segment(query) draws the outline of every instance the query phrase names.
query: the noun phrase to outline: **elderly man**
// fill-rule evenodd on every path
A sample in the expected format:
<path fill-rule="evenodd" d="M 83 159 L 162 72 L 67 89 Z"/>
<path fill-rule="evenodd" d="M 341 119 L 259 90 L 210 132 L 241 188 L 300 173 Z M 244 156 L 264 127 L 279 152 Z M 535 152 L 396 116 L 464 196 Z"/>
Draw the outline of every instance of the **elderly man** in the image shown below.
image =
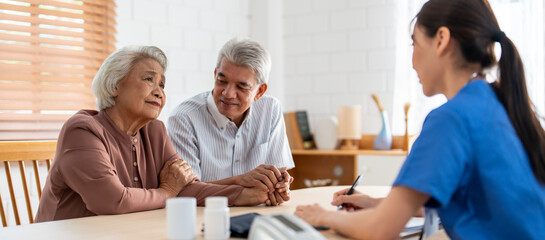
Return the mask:
<path fill-rule="evenodd" d="M 220 51 L 214 72 L 215 82 L 214 89 L 197 95 L 183 102 L 171 112 L 168 121 L 168 134 L 181 157 L 188 162 L 196 175 L 203 181 L 227 185 L 235 184 L 245 186 L 259 187 L 268 192 L 271 199 L 280 203 L 289 199 L 289 184 L 294 180 L 286 171 L 294 166 L 285 131 L 285 127 L 280 103 L 273 97 L 265 96 L 270 68 L 270 58 L 268 52 L 259 44 L 253 40 L 236 38 L 227 42 Z"/>

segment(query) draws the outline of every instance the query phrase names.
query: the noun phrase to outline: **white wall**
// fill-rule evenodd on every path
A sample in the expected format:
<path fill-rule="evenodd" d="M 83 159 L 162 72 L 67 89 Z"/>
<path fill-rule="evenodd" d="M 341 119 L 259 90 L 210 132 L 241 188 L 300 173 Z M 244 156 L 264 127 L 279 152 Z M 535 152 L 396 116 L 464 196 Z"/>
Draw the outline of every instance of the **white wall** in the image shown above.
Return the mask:
<path fill-rule="evenodd" d="M 165 51 L 170 61 L 167 71 L 167 103 L 159 119 L 165 120 L 171 109 L 185 99 L 213 87 L 213 73 L 217 52 L 224 42 L 235 36 L 248 36 L 262 43 L 271 53 L 273 64 L 268 93 L 281 101 L 285 111 L 307 110 L 312 124 L 319 118 L 336 114 L 337 107 L 342 105 L 361 104 L 363 108 L 362 131 L 366 133 L 376 133 L 381 126 L 378 110 L 370 98 L 370 93 L 377 93 L 388 110 L 392 109 L 395 62 L 395 37 L 394 0 L 289 0 L 281 1 L 253 0 L 117 0 L 118 47 L 133 44 L 156 45 Z"/>
<path fill-rule="evenodd" d="M 166 87 L 167 101 L 159 119 L 165 121 L 170 111 L 182 101 L 196 94 L 213 89 L 213 73 L 216 62 L 217 52 L 226 41 L 235 36 L 249 36 L 249 19 L 248 0 L 117 0 L 117 48 L 127 45 L 155 45 L 165 51 L 169 60 L 169 64 L 166 73 L 167 82 Z"/>
<path fill-rule="evenodd" d="M 285 92 L 284 88 L 285 78 L 285 67 L 284 42 L 283 37 L 284 33 L 283 24 L 283 1 L 259 0 L 252 0 L 250 3 L 250 36 L 264 46 L 269 52 L 271 56 L 272 66 L 271 73 L 269 78 L 267 94 L 271 95 L 279 99 L 281 103 L 284 103 L 284 98 Z"/>
<path fill-rule="evenodd" d="M 284 0 L 284 6 L 285 81 L 285 101 L 284 106 L 286 110 L 307 110 L 312 123 L 318 119 L 330 115 L 336 115 L 338 106 L 360 104 L 363 108 L 362 129 L 363 133 L 377 133 L 381 126 L 378 110 L 369 94 L 376 93 L 380 97 L 384 106 L 391 111 L 393 104 L 393 86 L 395 75 L 395 0 Z"/>

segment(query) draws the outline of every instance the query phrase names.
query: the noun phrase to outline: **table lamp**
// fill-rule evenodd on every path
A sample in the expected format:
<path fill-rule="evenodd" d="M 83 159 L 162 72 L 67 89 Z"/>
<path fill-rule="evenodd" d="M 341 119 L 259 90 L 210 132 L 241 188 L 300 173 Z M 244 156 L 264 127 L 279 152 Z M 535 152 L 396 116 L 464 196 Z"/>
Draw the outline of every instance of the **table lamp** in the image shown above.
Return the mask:
<path fill-rule="evenodd" d="M 342 106 L 338 108 L 338 121 L 337 136 L 341 143 L 340 150 L 357 150 L 358 148 L 359 141 L 361 138 L 361 105 L 355 105 L 353 106 Z"/>

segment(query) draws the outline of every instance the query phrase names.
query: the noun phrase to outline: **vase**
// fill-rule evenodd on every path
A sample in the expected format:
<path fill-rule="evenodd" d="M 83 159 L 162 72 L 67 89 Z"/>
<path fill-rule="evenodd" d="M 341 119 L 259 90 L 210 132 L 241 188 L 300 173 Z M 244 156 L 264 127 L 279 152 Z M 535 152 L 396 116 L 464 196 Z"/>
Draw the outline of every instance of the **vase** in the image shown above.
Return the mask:
<path fill-rule="evenodd" d="M 378 135 L 376 137 L 374 141 L 374 145 L 373 145 L 375 150 L 387 150 L 391 149 L 392 143 L 392 136 L 389 124 L 388 115 L 387 113 L 384 109 L 382 112 L 381 110 L 382 124 L 382 128 Z"/>

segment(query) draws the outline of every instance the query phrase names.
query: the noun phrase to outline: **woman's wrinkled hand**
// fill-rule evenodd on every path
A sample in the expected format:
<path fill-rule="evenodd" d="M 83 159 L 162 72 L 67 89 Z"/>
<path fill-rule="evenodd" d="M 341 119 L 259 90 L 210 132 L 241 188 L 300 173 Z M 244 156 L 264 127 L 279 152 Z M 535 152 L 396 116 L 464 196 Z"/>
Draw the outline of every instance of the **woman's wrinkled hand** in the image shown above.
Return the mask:
<path fill-rule="evenodd" d="M 160 189 L 164 190 L 168 198 L 172 197 L 176 197 L 181 190 L 187 185 L 197 179 L 197 178 L 193 173 L 189 164 L 185 161 L 181 159 L 177 159 L 166 162 L 161 171 L 159 176 L 160 180 Z"/>

